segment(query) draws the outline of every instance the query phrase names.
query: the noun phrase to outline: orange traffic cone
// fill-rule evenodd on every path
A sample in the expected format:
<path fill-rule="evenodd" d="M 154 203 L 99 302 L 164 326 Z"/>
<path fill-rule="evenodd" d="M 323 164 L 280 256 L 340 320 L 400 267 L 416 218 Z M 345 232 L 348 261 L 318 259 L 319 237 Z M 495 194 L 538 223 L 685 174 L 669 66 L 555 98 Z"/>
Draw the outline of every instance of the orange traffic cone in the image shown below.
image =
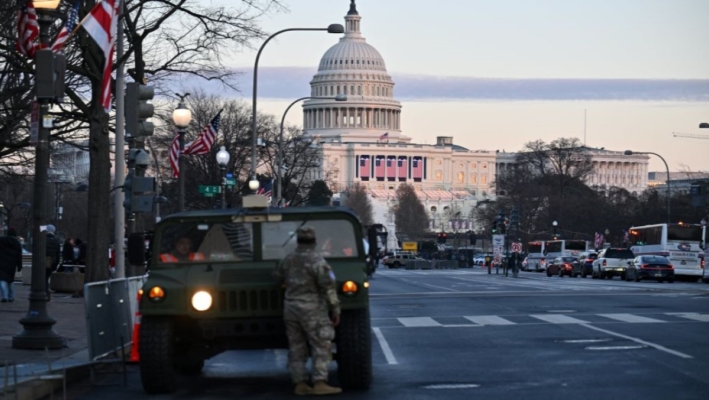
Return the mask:
<path fill-rule="evenodd" d="M 130 356 L 128 362 L 132 363 L 136 363 L 140 361 L 139 352 L 139 341 L 140 329 L 141 315 L 138 308 L 135 313 L 135 319 L 133 329 L 132 338 L 132 342 Z M 138 305 L 139 306 L 141 298 L 142 293 L 142 289 L 139 290 L 137 295 Z"/>

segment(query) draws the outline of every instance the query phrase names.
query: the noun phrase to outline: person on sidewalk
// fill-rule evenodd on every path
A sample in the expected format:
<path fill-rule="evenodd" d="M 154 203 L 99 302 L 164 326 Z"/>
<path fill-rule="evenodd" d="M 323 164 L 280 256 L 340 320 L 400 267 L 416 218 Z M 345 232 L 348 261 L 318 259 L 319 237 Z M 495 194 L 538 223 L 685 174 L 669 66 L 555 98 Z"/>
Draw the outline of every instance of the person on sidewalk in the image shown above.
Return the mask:
<path fill-rule="evenodd" d="M 67 238 L 64 243 L 62 250 L 62 257 L 61 264 L 57 272 L 73 272 L 75 267 L 67 267 L 67 265 L 72 265 L 75 263 L 74 238 Z"/>
<path fill-rule="evenodd" d="M 274 276 L 281 285 L 285 286 L 284 317 L 289 344 L 288 365 L 295 388 L 295 395 L 322 395 L 342 393 L 341 389 L 327 385 L 328 367 L 331 361 L 331 348 L 335 333 L 334 327 L 340 323 L 340 305 L 335 288 L 336 279 L 332 269 L 316 249 L 316 237 L 313 227 L 302 227 L 297 230 L 297 248 L 285 257 L 274 272 Z M 309 356 L 308 346 L 311 350 L 313 387 L 307 384 L 306 362 Z"/>
<path fill-rule="evenodd" d="M 22 267 L 22 250 L 21 245 L 17 237 L 17 231 L 13 228 L 9 228 L 6 236 L 0 238 L 0 290 L 2 297 L 2 303 L 14 301 L 14 282 L 15 272 L 21 271 Z"/>
<path fill-rule="evenodd" d="M 51 294 L 49 282 L 52 272 L 57 269 L 60 257 L 61 249 L 61 245 L 58 239 L 54 235 L 56 231 L 55 225 L 46 225 L 46 250 L 45 254 L 46 266 L 46 288 L 47 300 L 51 301 Z"/>

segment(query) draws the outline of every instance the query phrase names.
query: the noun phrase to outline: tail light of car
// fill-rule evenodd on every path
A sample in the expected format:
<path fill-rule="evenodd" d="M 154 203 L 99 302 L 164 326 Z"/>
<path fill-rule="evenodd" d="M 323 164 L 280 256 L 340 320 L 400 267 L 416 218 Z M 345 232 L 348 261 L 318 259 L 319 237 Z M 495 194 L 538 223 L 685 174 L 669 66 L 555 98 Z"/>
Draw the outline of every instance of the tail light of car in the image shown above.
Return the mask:
<path fill-rule="evenodd" d="M 607 264 L 606 260 L 603 260 L 602 265 L 604 266 L 608 265 Z"/>
<path fill-rule="evenodd" d="M 701 268 L 705 268 L 705 259 L 702 259 L 701 262 Z"/>
<path fill-rule="evenodd" d="M 593 259 L 591 258 L 587 258 L 585 261 L 588 263 L 592 263 L 593 261 Z"/>
<path fill-rule="evenodd" d="M 673 265 L 671 264 L 669 264 L 668 267 L 670 269 L 674 269 Z"/>
<path fill-rule="evenodd" d="M 645 269 L 649 267 L 649 265 L 647 264 L 644 264 L 640 265 L 641 270 L 642 269 Z"/>
<path fill-rule="evenodd" d="M 567 263 L 564 264 L 564 265 L 566 269 L 570 269 L 572 268 L 571 264 Z"/>

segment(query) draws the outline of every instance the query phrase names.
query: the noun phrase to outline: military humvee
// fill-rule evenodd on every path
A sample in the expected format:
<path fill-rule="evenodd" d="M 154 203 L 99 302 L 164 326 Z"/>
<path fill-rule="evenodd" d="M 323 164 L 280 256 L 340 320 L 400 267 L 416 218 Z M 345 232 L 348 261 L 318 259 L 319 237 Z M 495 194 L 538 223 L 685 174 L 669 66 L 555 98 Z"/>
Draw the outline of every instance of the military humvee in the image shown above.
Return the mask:
<path fill-rule="evenodd" d="M 167 393 L 175 390 L 177 374 L 200 374 L 206 360 L 226 350 L 288 348 L 282 315 L 284 288 L 277 286 L 272 274 L 279 261 L 296 247 L 295 231 L 301 226 L 312 226 L 317 232 L 317 246 L 334 270 L 342 311 L 340 325 L 336 328 L 335 353 L 340 384 L 347 389 L 368 389 L 372 380 L 371 337 L 367 270 L 367 262 L 374 258 L 364 252 L 363 230 L 358 218 L 350 209 L 341 207 L 319 207 L 267 208 L 264 196 L 244 197 L 245 208 L 183 212 L 166 217 L 155 227 L 148 278 L 144 285 L 140 305 L 142 317 L 139 341 L 140 369 L 143 387 L 147 393 Z M 129 258 L 135 259 L 144 248 L 129 246 Z M 176 246 L 188 251 L 180 256 Z M 370 229 L 369 236 L 375 237 L 376 232 Z"/>

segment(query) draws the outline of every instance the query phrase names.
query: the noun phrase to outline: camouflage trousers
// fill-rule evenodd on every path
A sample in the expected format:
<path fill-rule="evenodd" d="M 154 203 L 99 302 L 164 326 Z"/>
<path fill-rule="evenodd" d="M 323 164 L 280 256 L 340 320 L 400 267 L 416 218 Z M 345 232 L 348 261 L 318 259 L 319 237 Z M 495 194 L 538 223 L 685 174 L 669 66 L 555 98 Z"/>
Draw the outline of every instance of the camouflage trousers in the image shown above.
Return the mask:
<path fill-rule="evenodd" d="M 332 360 L 332 341 L 336 335 L 331 322 L 325 314 L 321 317 L 298 319 L 286 318 L 285 323 L 289 343 L 288 366 L 293 383 L 306 382 L 308 377 L 306 366 L 307 359 L 312 355 L 312 381 L 327 381 L 329 364 Z"/>

